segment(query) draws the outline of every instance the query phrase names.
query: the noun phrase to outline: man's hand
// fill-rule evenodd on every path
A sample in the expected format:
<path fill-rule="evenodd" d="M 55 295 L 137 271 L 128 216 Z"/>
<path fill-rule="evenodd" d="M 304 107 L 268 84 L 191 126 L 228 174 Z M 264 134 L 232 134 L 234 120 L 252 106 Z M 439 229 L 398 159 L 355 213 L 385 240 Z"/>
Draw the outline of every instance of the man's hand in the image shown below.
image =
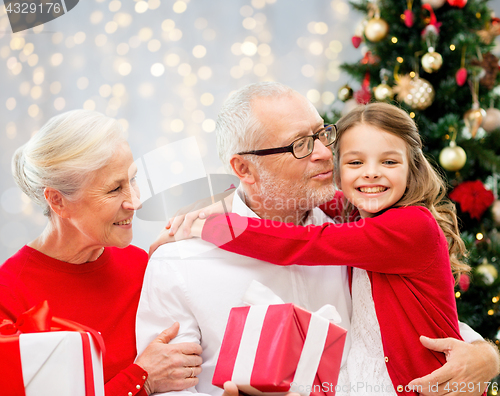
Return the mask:
<path fill-rule="evenodd" d="M 240 396 L 239 390 L 234 382 L 233 382 L 228 381 L 224 383 L 224 392 L 222 396 Z M 301 396 L 297 393 L 289 392 L 291 393 L 289 393 L 284 396 Z"/>
<path fill-rule="evenodd" d="M 445 353 L 447 363 L 440 368 L 428 375 L 414 380 L 409 383 L 409 386 L 419 390 L 421 395 L 437 395 L 458 396 L 466 394 L 475 395 L 481 395 L 487 387 L 487 383 L 499 373 L 500 369 L 500 359 L 497 347 L 484 341 L 477 341 L 470 344 L 453 338 L 435 339 L 431 339 L 427 337 L 421 336 L 420 341 L 427 348 L 436 351 Z M 436 390 L 435 384 L 439 384 Z M 431 384 L 435 388 L 429 388 Z"/>
<path fill-rule="evenodd" d="M 182 390 L 197 385 L 198 381 L 196 377 L 202 370 L 200 366 L 203 359 L 199 356 L 202 351 L 201 345 L 194 343 L 167 344 L 177 335 L 179 329 L 179 323 L 176 323 L 169 328 L 165 330 L 153 341 L 148 346 L 141 355 L 137 358 L 135 363 L 149 373 L 144 388 L 148 394 Z"/>

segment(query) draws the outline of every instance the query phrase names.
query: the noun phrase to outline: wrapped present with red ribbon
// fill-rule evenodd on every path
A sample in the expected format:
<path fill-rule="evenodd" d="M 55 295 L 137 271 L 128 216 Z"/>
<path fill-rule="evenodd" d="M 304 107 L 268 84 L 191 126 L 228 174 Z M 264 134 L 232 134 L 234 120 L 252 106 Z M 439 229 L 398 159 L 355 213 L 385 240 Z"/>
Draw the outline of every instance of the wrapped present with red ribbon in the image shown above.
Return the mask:
<path fill-rule="evenodd" d="M 241 391 L 251 395 L 280 395 L 291 391 L 304 395 L 334 395 L 341 363 L 347 330 L 331 322 L 340 322 L 340 316 L 332 305 L 326 305 L 314 314 L 293 304 L 286 304 L 275 300 L 275 304 L 256 304 L 249 306 L 233 308 L 230 313 L 212 383 L 221 388 L 226 381 L 234 381 Z M 256 287 L 261 297 L 270 290 L 255 281 L 249 289 L 252 296 Z M 243 301 L 249 302 L 246 296 Z"/>
<path fill-rule="evenodd" d="M 98 332 L 75 322 L 51 316 L 47 301 L 44 301 L 26 312 L 20 315 L 16 322 L 5 319 L 0 325 L 0 394 L 16 396 L 104 396 L 104 386 L 102 362 L 102 356 L 104 352 L 104 343 L 102 337 Z"/>

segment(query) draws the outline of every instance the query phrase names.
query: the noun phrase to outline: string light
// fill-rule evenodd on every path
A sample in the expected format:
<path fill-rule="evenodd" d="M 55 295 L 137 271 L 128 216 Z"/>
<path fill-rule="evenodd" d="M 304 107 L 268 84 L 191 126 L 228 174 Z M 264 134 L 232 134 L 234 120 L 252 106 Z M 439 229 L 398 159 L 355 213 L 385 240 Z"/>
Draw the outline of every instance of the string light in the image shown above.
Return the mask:
<path fill-rule="evenodd" d="M 482 240 L 484 237 L 482 233 L 477 233 L 476 235 L 476 239 L 478 240 Z"/>

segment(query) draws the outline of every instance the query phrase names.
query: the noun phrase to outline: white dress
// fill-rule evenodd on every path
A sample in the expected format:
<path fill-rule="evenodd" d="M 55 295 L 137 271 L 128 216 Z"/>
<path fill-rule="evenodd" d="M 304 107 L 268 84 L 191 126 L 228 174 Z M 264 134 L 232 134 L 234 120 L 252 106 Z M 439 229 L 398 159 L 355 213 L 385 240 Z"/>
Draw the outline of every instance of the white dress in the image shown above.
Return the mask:
<path fill-rule="evenodd" d="M 351 322 L 351 347 L 346 363 L 340 371 L 336 395 L 346 396 L 350 395 L 363 396 L 375 395 L 392 396 L 397 395 L 388 373 L 385 361 L 380 329 L 374 306 L 371 284 L 366 271 L 358 268 L 353 268 L 352 291 L 352 300 L 353 312 Z"/>

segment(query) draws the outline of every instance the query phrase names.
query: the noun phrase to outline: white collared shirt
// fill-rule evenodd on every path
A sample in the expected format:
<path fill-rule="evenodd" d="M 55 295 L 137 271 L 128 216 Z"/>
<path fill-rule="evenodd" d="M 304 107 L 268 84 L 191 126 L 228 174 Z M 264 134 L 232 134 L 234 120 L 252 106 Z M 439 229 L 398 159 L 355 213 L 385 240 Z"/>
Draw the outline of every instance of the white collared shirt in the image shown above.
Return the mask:
<path fill-rule="evenodd" d="M 340 326 L 350 331 L 351 300 L 346 266 L 280 266 L 228 252 L 200 239 L 191 239 L 161 246 L 151 257 L 146 272 L 138 310 L 136 327 L 137 339 L 137 349 L 139 354 L 164 330 L 177 321 L 180 325 L 179 335 L 170 343 L 191 342 L 200 343 L 203 349 L 203 371 L 198 375 L 199 384 L 194 388 L 174 393 L 187 395 L 196 392 L 219 396 L 223 391 L 211 384 L 213 375 L 230 310 L 234 307 L 245 305 L 241 299 L 252 280 L 256 280 L 269 288 L 285 302 L 290 302 L 314 312 L 326 304 L 334 304 L 342 319 Z M 240 187 L 233 198 L 233 212 L 248 217 L 258 217 L 244 202 L 240 196 L 242 192 Z M 305 224 L 320 224 L 333 221 L 317 208 L 310 212 Z M 341 364 L 344 364 L 350 344 L 348 335 Z"/>

